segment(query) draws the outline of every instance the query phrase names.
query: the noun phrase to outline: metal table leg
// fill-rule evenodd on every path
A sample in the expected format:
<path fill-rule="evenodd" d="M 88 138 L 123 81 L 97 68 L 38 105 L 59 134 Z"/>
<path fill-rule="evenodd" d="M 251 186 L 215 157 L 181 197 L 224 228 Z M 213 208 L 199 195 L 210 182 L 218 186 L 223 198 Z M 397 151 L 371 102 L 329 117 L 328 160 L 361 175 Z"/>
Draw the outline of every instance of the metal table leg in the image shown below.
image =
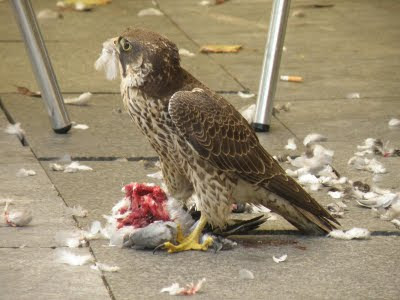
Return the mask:
<path fill-rule="evenodd" d="M 259 88 L 254 121 L 252 125 L 255 131 L 264 132 L 269 131 L 269 130 L 273 107 L 273 102 L 275 94 L 278 76 L 283 45 L 290 6 L 290 0 L 274 0 L 271 16 L 270 24 L 263 64 Z"/>
<path fill-rule="evenodd" d="M 65 108 L 62 96 L 60 92 L 56 77 L 53 70 L 50 59 L 47 52 L 46 47 L 39 28 L 30 0 L 10 0 L 14 13 L 25 43 L 36 79 L 40 89 L 44 102 L 52 123 L 53 130 L 57 133 L 67 133 L 71 127 L 71 123 L 67 112 Z"/>

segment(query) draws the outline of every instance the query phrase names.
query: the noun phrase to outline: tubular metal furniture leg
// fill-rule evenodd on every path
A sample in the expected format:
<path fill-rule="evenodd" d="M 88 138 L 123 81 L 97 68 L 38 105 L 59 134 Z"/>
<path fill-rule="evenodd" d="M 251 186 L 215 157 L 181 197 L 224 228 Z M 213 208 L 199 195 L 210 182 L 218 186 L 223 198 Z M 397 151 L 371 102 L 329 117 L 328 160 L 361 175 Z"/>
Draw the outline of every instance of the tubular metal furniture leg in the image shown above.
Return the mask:
<path fill-rule="evenodd" d="M 13 10 L 27 49 L 34 73 L 42 95 L 44 102 L 52 123 L 53 130 L 57 133 L 67 133 L 71 127 L 71 123 L 67 112 L 65 108 L 62 96 L 60 92 L 56 77 L 53 70 L 50 59 L 47 52 L 46 47 L 39 28 L 30 0 L 10 0 Z"/>
<path fill-rule="evenodd" d="M 260 82 L 257 102 L 254 121 L 252 125 L 255 131 L 262 132 L 270 131 L 269 130 L 273 107 L 273 102 L 275 94 L 278 76 L 283 45 L 290 6 L 290 0 L 274 0 L 271 16 L 270 24 L 263 64 Z"/>

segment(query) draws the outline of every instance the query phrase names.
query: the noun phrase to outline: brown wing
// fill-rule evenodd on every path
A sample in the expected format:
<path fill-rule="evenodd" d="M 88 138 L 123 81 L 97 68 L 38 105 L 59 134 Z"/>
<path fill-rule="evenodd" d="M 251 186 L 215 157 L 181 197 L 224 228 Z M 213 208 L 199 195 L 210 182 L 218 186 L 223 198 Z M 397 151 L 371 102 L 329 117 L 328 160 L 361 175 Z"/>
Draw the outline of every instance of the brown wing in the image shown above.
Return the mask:
<path fill-rule="evenodd" d="M 198 89 L 191 92 L 187 91 L 177 92 L 171 97 L 169 105 L 169 113 L 180 134 L 186 139 L 202 158 L 207 160 L 218 169 L 232 172 L 244 180 L 253 184 L 260 185 L 291 202 L 297 206 L 318 216 L 337 222 L 332 216 L 309 195 L 295 180 L 288 176 L 276 161 L 266 151 L 261 145 L 254 131 L 236 109 L 223 98 L 210 92 Z"/>

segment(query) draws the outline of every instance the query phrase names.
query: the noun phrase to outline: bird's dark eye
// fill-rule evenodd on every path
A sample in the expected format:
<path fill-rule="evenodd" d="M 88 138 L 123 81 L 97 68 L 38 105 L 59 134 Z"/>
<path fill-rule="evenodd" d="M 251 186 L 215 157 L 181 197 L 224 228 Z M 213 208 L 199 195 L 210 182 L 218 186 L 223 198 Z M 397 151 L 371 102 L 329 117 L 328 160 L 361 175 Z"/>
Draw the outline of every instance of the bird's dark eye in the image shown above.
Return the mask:
<path fill-rule="evenodd" d="M 125 39 L 121 39 L 120 42 L 121 47 L 124 51 L 128 51 L 132 49 L 132 45 L 126 40 Z"/>

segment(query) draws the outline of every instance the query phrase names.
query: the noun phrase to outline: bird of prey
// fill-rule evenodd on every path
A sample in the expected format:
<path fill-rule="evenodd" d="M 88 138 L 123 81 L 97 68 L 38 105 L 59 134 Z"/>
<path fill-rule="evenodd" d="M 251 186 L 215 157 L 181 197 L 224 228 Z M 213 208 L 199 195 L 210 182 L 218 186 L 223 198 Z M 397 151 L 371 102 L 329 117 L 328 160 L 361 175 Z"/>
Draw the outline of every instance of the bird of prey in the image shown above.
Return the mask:
<path fill-rule="evenodd" d="M 180 243 L 176 245 L 167 242 L 164 246 L 170 253 L 186 250 L 205 250 L 213 241 L 209 239 L 200 245 L 199 238 L 202 230 L 207 222 L 215 227 L 225 227 L 233 203 L 249 203 L 262 204 L 283 217 L 305 234 L 325 234 L 335 228 L 336 220 L 303 189 L 295 180 L 290 177 L 261 145 L 254 131 L 237 110 L 225 99 L 211 90 L 180 66 L 180 59 L 177 46 L 162 35 L 144 29 L 128 28 L 120 36 L 110 39 L 103 44 L 102 54 L 95 64 L 96 69 L 104 68 L 108 79 L 116 78 L 119 71 L 121 79 L 120 88 L 123 102 L 131 117 L 157 153 L 160 158 L 162 172 L 169 194 L 179 201 L 185 202 L 194 194 L 197 198 L 197 207 L 201 212 L 201 217 L 197 227 L 188 237 L 178 239 Z"/>

